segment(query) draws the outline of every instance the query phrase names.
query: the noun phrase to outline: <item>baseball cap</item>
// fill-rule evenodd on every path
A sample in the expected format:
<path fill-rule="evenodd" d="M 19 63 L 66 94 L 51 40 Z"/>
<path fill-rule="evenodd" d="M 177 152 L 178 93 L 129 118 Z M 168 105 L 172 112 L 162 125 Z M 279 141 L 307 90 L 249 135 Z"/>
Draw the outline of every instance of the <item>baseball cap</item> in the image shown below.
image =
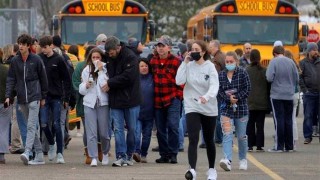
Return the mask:
<path fill-rule="evenodd" d="M 104 34 L 99 34 L 96 39 L 96 41 L 101 42 L 105 42 L 107 38 L 108 37 Z"/>
<path fill-rule="evenodd" d="M 276 40 L 278 41 L 275 41 L 273 46 L 275 47 L 278 46 L 283 46 L 283 44 L 280 40 Z"/>
<path fill-rule="evenodd" d="M 157 43 L 158 41 L 157 45 L 160 44 L 167 45 L 168 46 L 172 46 L 172 41 L 170 37 L 171 36 L 166 35 L 162 35 L 158 40 Z"/>

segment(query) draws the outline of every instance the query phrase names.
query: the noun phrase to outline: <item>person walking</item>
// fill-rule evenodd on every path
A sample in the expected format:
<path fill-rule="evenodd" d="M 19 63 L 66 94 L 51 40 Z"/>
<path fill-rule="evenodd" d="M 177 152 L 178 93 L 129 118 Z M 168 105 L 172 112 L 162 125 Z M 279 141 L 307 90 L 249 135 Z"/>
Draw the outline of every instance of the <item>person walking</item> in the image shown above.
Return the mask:
<path fill-rule="evenodd" d="M 139 62 L 140 76 L 141 95 L 143 100 L 140 106 L 139 118 L 137 119 L 136 130 L 136 135 L 135 133 L 136 138 L 135 153 L 133 154 L 133 158 L 136 162 L 147 163 L 147 158 L 148 150 L 150 145 L 153 125 L 154 119 L 154 85 L 152 73 L 151 68 L 149 61 L 145 58 L 141 58 Z M 140 138 L 142 133 L 142 139 Z"/>
<path fill-rule="evenodd" d="M 90 166 L 95 167 L 97 166 L 98 152 L 98 135 L 99 133 L 101 144 L 103 154 L 102 165 L 108 165 L 109 161 L 108 157 L 108 153 L 110 149 L 110 137 L 108 129 L 109 121 L 109 109 L 108 105 L 109 103 L 108 94 L 101 89 L 106 83 L 108 79 L 107 75 L 107 69 L 104 67 L 105 63 L 102 63 L 102 58 L 104 54 L 102 50 L 98 48 L 95 48 L 90 51 L 86 61 L 86 66 L 82 72 L 81 79 L 82 77 L 82 82 L 79 86 L 79 90 L 80 94 L 84 95 L 83 100 L 85 120 L 86 119 L 85 127 L 87 139 L 87 145 L 89 157 L 91 158 L 91 162 Z M 99 132 L 98 134 L 97 129 Z"/>
<path fill-rule="evenodd" d="M 153 70 L 153 74 L 155 86 L 155 115 L 160 158 L 156 159 L 156 163 L 170 163 L 174 164 L 178 163 L 177 158 L 179 147 L 179 123 L 181 106 L 182 92 L 182 88 L 176 84 L 175 79 L 176 73 L 181 62 L 178 57 L 175 56 L 170 53 L 170 48 L 172 44 L 171 39 L 167 36 L 163 35 L 157 42 L 156 48 L 158 55 L 153 57 L 150 61 Z"/>
<path fill-rule="evenodd" d="M 216 97 L 218 93 L 219 83 L 218 74 L 213 63 L 210 60 L 210 56 L 207 51 L 207 47 L 204 41 L 197 40 L 193 43 L 191 52 L 187 55 L 177 71 L 176 80 L 176 85 L 185 85 L 183 93 L 184 99 L 184 109 L 185 107 L 187 125 L 189 142 L 188 153 L 188 158 L 190 169 L 186 172 L 185 177 L 186 179 L 191 180 L 196 179 L 197 148 L 200 130 L 202 127 L 205 142 L 207 146 L 207 156 L 209 164 L 208 176 L 208 180 L 217 180 L 217 173 L 215 167 L 216 150 L 214 140 L 213 140 L 216 122 L 216 118 L 218 114 L 218 109 Z"/>
<path fill-rule="evenodd" d="M 39 120 L 39 108 L 44 106 L 48 90 L 48 85 L 47 76 L 44 64 L 39 56 L 35 55 L 30 52 L 30 48 L 32 39 L 30 35 L 23 34 L 18 37 L 19 51 L 18 55 L 14 57 L 9 69 L 9 71 L 6 83 L 6 99 L 5 103 L 9 104 L 14 98 L 14 91 L 18 92 L 17 93 L 17 100 L 27 122 L 27 134 L 25 151 L 20 157 L 24 164 L 28 166 L 29 160 L 29 155 L 33 147 L 35 148 L 36 155 L 33 161 L 39 164 L 44 164 L 43 154 L 41 144 L 39 137 L 40 137 L 37 128 Z"/>
<path fill-rule="evenodd" d="M 253 49 L 250 54 L 251 64 L 247 66 L 246 70 L 247 70 L 250 79 L 251 85 L 251 90 L 248 99 L 249 115 L 249 119 L 246 130 L 248 138 L 248 151 L 251 152 L 253 151 L 253 146 L 257 146 L 256 151 L 259 152 L 264 152 L 264 131 L 265 115 L 267 112 L 269 106 L 268 103 L 268 83 L 266 79 L 266 68 L 262 67 L 260 63 L 261 58 L 259 50 Z"/>
<path fill-rule="evenodd" d="M 230 171 L 231 169 L 232 156 L 233 152 L 232 148 L 233 140 L 233 126 L 235 126 L 236 133 L 238 142 L 239 154 L 239 170 L 247 170 L 247 160 L 246 156 L 248 147 L 247 140 L 247 136 L 246 131 L 248 119 L 248 106 L 247 99 L 249 95 L 251 88 L 250 80 L 248 74 L 244 68 L 238 67 L 237 62 L 238 62 L 237 55 L 234 51 L 230 51 L 226 53 L 225 63 L 227 68 L 219 73 L 219 99 L 221 99 L 221 120 L 223 135 L 223 150 L 224 158 L 220 162 L 220 167 L 226 171 Z"/>
<path fill-rule="evenodd" d="M 117 167 L 126 166 L 132 166 L 133 164 L 132 158 L 135 148 L 135 137 L 136 121 L 138 118 L 141 101 L 140 78 L 138 59 L 139 58 L 116 37 L 112 36 L 106 40 L 105 46 L 106 58 L 107 62 L 106 64 L 109 77 L 108 82 L 101 88 L 106 92 L 108 92 L 109 96 L 110 116 L 114 127 L 114 131 L 116 151 L 116 161 L 114 161 L 112 165 Z M 125 138 L 125 130 L 124 132 L 125 123 L 127 128 L 127 138 Z"/>
<path fill-rule="evenodd" d="M 68 71 L 67 66 L 64 61 L 62 56 L 57 53 L 53 51 L 52 45 L 53 41 L 51 36 L 43 36 L 39 41 L 42 53 L 39 54 L 45 66 L 46 70 L 49 90 L 46 99 L 46 105 L 40 108 L 40 113 L 41 127 L 48 141 L 49 145 L 49 149 L 48 153 L 49 161 L 51 161 L 57 156 L 56 162 L 59 164 L 63 164 L 65 163 L 63 155 L 63 151 L 64 147 L 63 142 L 63 135 L 61 125 L 61 121 L 60 117 L 61 113 L 61 104 L 63 104 L 63 107 L 68 107 L 70 97 L 71 81 Z M 51 132 L 50 125 L 49 120 L 50 112 L 53 118 L 53 128 Z M 56 148 L 55 145 L 55 139 L 56 141 Z"/>

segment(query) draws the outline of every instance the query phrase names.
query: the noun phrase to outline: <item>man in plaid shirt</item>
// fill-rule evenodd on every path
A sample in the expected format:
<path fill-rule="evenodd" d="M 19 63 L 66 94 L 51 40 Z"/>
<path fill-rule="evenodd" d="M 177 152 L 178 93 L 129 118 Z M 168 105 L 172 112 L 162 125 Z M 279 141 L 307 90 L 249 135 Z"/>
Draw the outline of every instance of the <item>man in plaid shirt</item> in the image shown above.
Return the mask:
<path fill-rule="evenodd" d="M 170 163 L 174 164 L 177 163 L 177 157 L 179 146 L 179 124 L 181 104 L 182 94 L 182 88 L 176 85 L 175 78 L 178 68 L 181 63 L 179 59 L 170 53 L 171 42 L 170 38 L 166 36 L 162 36 L 157 43 L 156 48 L 158 55 L 153 57 L 150 61 L 152 67 L 154 79 L 155 89 L 155 109 L 156 117 L 157 135 L 159 147 L 160 158 L 155 161 L 158 163 Z"/>

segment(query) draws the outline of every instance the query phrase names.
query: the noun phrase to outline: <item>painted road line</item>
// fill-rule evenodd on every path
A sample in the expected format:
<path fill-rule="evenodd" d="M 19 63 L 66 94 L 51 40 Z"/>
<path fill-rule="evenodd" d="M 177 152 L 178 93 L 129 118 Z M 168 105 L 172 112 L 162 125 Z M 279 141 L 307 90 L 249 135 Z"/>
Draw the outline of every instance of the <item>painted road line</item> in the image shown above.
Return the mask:
<path fill-rule="evenodd" d="M 247 160 L 248 160 L 257 167 L 272 178 L 272 179 L 277 180 L 284 180 L 284 178 L 283 178 L 276 173 L 272 171 L 272 170 L 265 166 L 261 163 L 255 158 L 251 155 L 252 154 L 247 153 Z M 234 151 L 238 152 L 238 148 L 239 147 L 235 146 L 233 148 Z"/>

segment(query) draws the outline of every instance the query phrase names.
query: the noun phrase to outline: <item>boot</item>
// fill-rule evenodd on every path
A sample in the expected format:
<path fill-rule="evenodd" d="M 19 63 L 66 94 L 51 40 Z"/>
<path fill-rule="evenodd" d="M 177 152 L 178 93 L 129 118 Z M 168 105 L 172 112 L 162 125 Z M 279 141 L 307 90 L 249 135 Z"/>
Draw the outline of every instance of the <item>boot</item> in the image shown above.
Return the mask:
<path fill-rule="evenodd" d="M 102 146 L 101 148 L 101 144 L 99 141 L 98 146 L 98 158 L 101 163 L 103 158 Z"/>
<path fill-rule="evenodd" d="M 85 160 L 85 164 L 91 164 L 91 159 L 88 154 L 88 150 L 86 146 L 85 149 L 84 147 L 86 159 Z"/>

